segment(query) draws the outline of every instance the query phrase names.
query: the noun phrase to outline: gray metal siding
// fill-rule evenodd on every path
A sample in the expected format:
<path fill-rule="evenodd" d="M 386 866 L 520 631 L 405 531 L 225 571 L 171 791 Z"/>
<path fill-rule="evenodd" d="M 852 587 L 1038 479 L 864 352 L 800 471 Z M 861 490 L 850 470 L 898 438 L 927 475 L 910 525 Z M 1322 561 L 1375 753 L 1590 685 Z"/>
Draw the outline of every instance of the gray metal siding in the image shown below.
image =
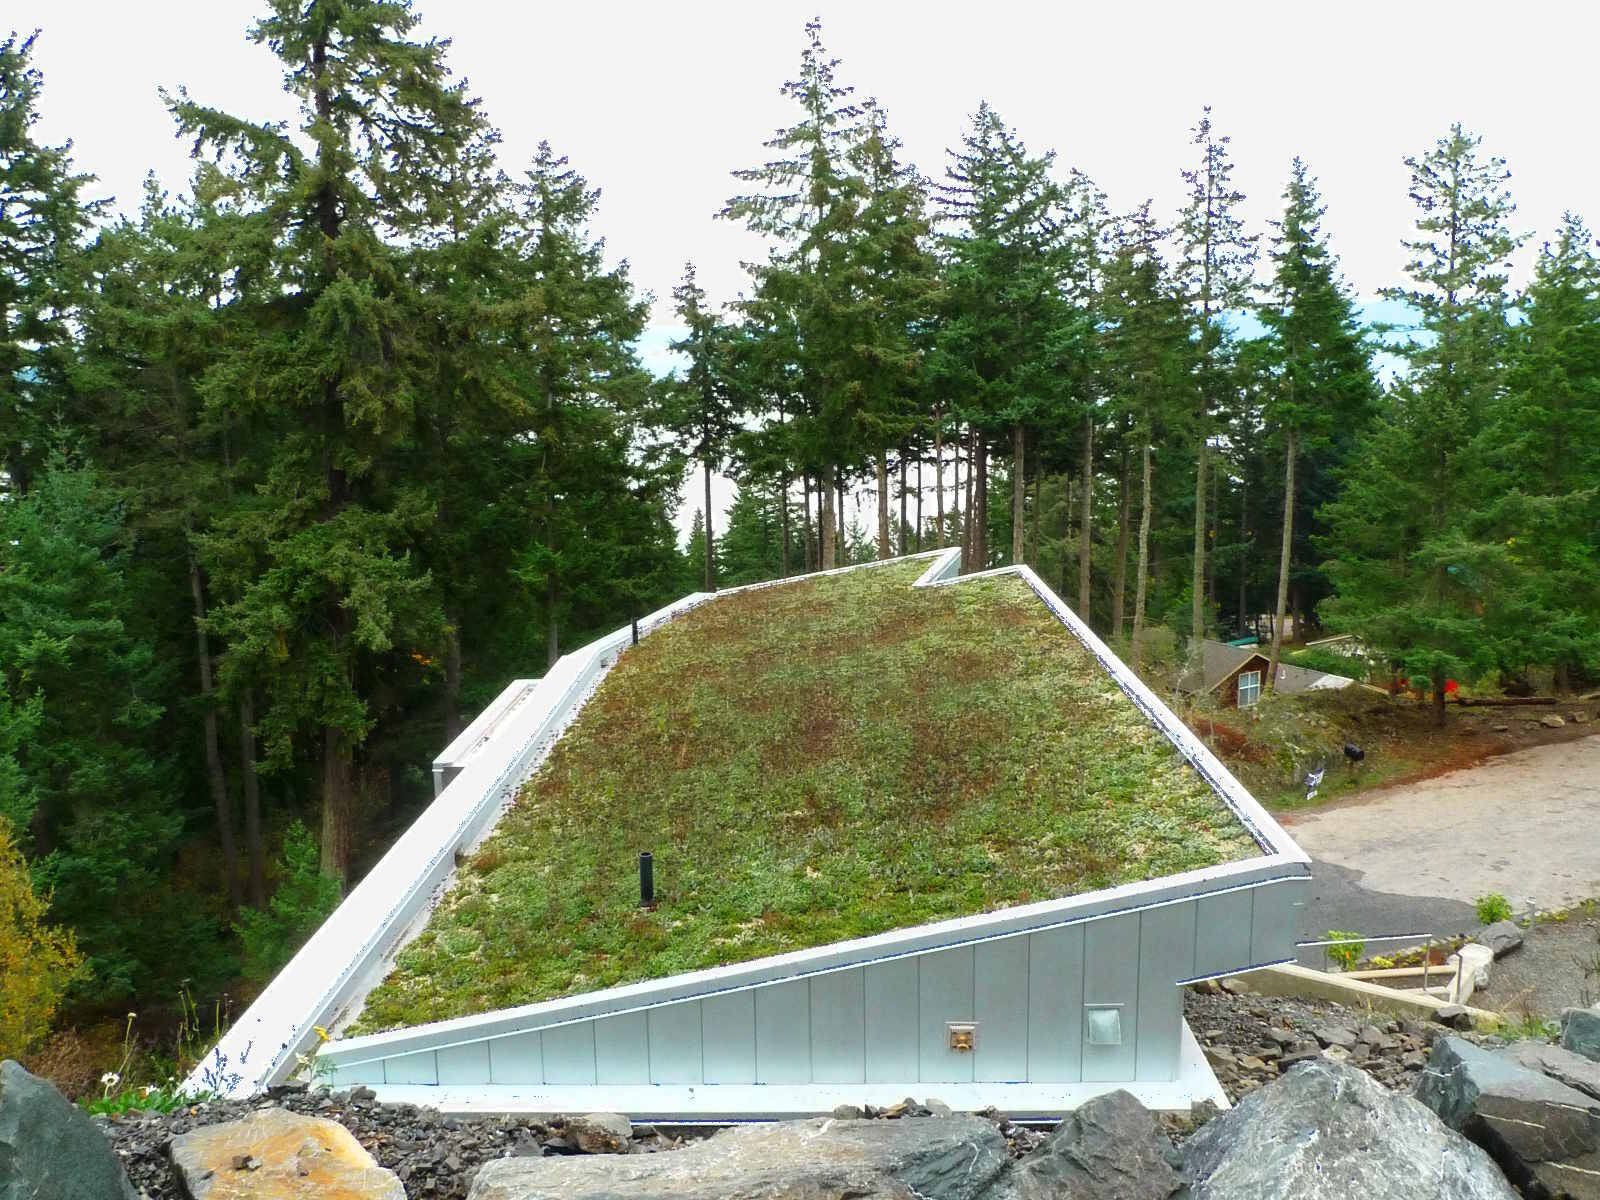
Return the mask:
<path fill-rule="evenodd" d="M 1033 1082 L 1080 1080 L 1081 1076 L 1084 929 L 1080 925 L 1030 935 L 1028 940 L 1030 948 L 1030 975 L 1028 1025 L 1028 1079 Z"/>
<path fill-rule="evenodd" d="M 1176 1079 L 1181 1045 L 1181 980 L 1290 955 L 1300 885 L 1286 882 L 1110 914 L 1066 926 L 938 950 L 545 1027 L 336 1066 L 337 1084 L 777 1084 L 1158 1082 Z M 1085 1008 L 1115 1006 L 1121 1021 L 1121 1044 L 1089 1046 Z M 970 1054 L 949 1049 L 951 1022 L 976 1022 L 976 1047 Z"/>

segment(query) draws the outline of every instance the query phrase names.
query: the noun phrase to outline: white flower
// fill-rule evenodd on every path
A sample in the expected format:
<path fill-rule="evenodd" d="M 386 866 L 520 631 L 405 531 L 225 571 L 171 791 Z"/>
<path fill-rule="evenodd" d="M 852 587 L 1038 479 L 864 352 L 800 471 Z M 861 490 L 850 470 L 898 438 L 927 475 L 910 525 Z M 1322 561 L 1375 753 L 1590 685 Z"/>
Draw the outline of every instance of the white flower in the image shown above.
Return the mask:
<path fill-rule="evenodd" d="M 114 1086 L 120 1082 L 120 1075 L 115 1072 L 107 1072 L 101 1076 L 100 1082 L 107 1087 Z"/>

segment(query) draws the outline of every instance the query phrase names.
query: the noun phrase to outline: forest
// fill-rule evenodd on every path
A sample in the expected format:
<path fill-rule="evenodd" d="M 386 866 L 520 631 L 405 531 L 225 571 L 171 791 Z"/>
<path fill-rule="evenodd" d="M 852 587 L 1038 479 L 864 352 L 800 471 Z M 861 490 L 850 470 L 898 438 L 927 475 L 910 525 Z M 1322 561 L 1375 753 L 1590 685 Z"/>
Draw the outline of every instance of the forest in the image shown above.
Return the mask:
<path fill-rule="evenodd" d="M 890 115 L 806 26 L 794 78 L 780 84 L 793 120 L 733 164 L 721 219 L 758 233 L 767 247 L 737 297 L 708 297 L 688 263 L 673 295 L 678 369 L 655 376 L 638 354 L 652 305 L 594 229 L 599 185 L 582 174 L 582 147 L 541 147 L 531 162 L 501 162 L 496 127 L 405 2 L 267 0 L 249 37 L 277 59 L 300 118 L 286 127 L 164 92 L 175 130 L 194 147 L 189 180 L 150 179 L 136 217 L 116 216 L 68 145 L 43 144 L 36 127 L 48 95 L 27 33 L 0 41 L 0 1056 L 35 1046 L 54 1022 L 252 992 L 430 798 L 429 760 L 505 682 L 685 593 L 957 544 L 970 571 L 1024 560 L 1135 663 L 1154 630 L 1179 640 L 1260 632 L 1278 657 L 1285 627 L 1354 632 L 1445 721 L 1447 688 L 1592 687 L 1600 669 L 1600 279 L 1594 237 L 1576 214 L 1537 235 L 1518 228 L 1507 165 L 1458 124 L 1406 160 L 1415 215 L 1405 274 L 1386 293 L 1408 320 L 1373 327 L 1340 272 L 1312 163 L 1286 163 L 1279 218 L 1256 230 L 1241 218 L 1231 140 L 1197 103 L 1181 211 L 1110 197 L 1054 150 L 1030 144 L 981 98 L 940 165 L 907 162 Z M 738 482 L 726 517 L 712 507 L 713 474 Z M 674 523 L 681 505 L 697 512 L 685 547 Z M 1525 290 L 1511 286 L 1519 254 L 1533 263 Z"/>

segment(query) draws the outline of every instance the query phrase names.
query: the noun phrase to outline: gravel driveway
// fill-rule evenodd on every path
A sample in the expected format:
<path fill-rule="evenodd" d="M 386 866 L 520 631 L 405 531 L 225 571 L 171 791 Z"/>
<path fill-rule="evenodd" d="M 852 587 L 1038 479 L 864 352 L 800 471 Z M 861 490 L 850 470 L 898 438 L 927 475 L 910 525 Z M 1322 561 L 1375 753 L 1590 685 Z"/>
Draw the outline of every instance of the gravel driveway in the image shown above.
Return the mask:
<path fill-rule="evenodd" d="M 1372 934 L 1420 931 L 1446 935 L 1476 927 L 1471 901 L 1494 891 L 1509 898 L 1516 911 L 1560 908 L 1600 894 L 1600 735 L 1577 740 L 1522 750 L 1421 783 L 1380 790 L 1351 802 L 1313 812 L 1281 814 L 1280 821 L 1313 859 L 1316 878 L 1302 918 L 1302 936 L 1310 939 L 1331 928 L 1352 929 Z"/>

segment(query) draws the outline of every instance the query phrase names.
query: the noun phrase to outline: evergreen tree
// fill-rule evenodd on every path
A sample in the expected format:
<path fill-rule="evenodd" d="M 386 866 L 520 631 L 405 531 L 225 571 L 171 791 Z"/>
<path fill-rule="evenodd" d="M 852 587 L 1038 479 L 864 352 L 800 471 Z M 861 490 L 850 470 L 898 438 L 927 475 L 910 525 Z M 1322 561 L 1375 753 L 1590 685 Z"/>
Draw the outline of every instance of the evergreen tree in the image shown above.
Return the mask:
<path fill-rule="evenodd" d="M 1512 211 L 1504 160 L 1479 154 L 1481 140 L 1456 125 L 1425 156 L 1408 158 L 1419 236 L 1407 241 L 1409 285 L 1385 292 L 1416 311 L 1421 332 L 1401 349 L 1410 369 L 1389 393 L 1388 409 L 1353 465 L 1339 499 L 1328 507 L 1327 571 L 1339 594 L 1324 609 L 1379 649 L 1432 695 L 1437 724 L 1445 722 L 1445 691 L 1450 678 L 1501 666 L 1508 648 L 1496 642 L 1495 609 L 1506 596 L 1509 548 L 1493 538 L 1475 511 L 1485 498 L 1480 436 L 1502 395 L 1505 355 L 1510 338 L 1505 264 L 1520 239 L 1508 229 Z"/>
<path fill-rule="evenodd" d="M 738 487 L 728 513 L 726 531 L 718 546 L 719 571 L 726 584 L 732 586 L 780 578 L 783 570 L 781 519 L 773 489 L 749 479 Z"/>
<path fill-rule="evenodd" d="M 1088 326 L 1068 300 L 1070 249 L 1064 229 L 1061 192 L 1048 175 L 1054 154 L 1033 155 L 987 103 L 981 105 L 959 151 L 951 152 L 945 181 L 937 191 L 946 226 L 944 312 L 938 339 L 941 378 L 958 400 L 957 413 L 977 432 L 973 527 L 977 536 L 970 547 L 969 570 L 987 566 L 987 451 L 989 438 L 1008 432 L 1012 459 L 1011 557 L 1021 562 L 1024 507 L 1021 501 L 1027 438 L 1060 416 L 1073 388 L 1073 362 L 1081 353 Z"/>
<path fill-rule="evenodd" d="M 876 315 L 862 277 L 864 262 L 857 245 L 864 183 L 851 169 L 849 154 L 864 136 L 864 111 L 837 75 L 838 60 L 830 57 L 822 41 L 820 21 L 807 23 L 799 77 L 784 84 L 781 93 L 801 107 L 800 120 L 777 131 L 766 144 L 775 156 L 760 166 L 735 172 L 735 177 L 755 189 L 731 199 L 722 213 L 775 241 L 767 261 L 750 267 L 762 305 L 784 315 L 779 325 L 788 331 L 802 402 L 790 429 L 800 461 L 818 476 L 820 565 L 826 570 L 837 564 L 838 518 L 835 495 L 858 450 L 853 441 L 861 399 L 864 349 L 871 348 Z"/>
<path fill-rule="evenodd" d="M 80 194 L 93 177 L 74 171 L 70 143 L 54 146 L 41 145 L 34 136 L 44 77 L 31 61 L 37 34 L 22 38 L 14 32 L 0 42 L 0 474 L 8 491 L 26 493 L 49 448 L 51 428 L 67 417 L 71 394 L 65 378 L 73 355 L 72 322 L 81 296 L 82 274 L 78 246 L 100 204 L 85 201 Z"/>
<path fill-rule="evenodd" d="M 711 517 L 712 509 L 711 487 L 712 475 L 726 464 L 741 421 L 742 407 L 734 380 L 731 335 L 717 313 L 706 306 L 706 295 L 696 282 L 693 263 L 686 265 L 682 281 L 673 293 L 678 317 L 688 330 L 683 338 L 672 342 L 672 349 L 686 356 L 688 365 L 684 377 L 669 389 L 669 406 L 665 423 L 688 446 L 691 456 L 701 464 L 704 488 L 704 558 L 703 589 L 708 592 L 716 590 L 716 545 Z"/>
<path fill-rule="evenodd" d="M 1196 469 L 1191 627 L 1196 648 L 1206 629 L 1207 471 L 1210 440 L 1230 374 L 1228 329 L 1223 319 L 1226 313 L 1246 307 L 1250 300 L 1257 239 L 1246 231 L 1237 209 L 1245 197 L 1232 184 L 1233 165 L 1228 148 L 1230 138 L 1214 133 L 1209 106 L 1205 107 L 1194 131 L 1193 143 L 1200 147 L 1200 164 L 1182 172 L 1190 194 L 1177 224 L 1182 247 L 1180 275 L 1198 336 L 1196 372 Z"/>
<path fill-rule="evenodd" d="M 1525 320 L 1512 330 L 1514 340 L 1505 398 L 1480 438 L 1493 481 L 1483 513 L 1510 556 L 1509 595 L 1502 606 L 1500 638 L 1531 662 L 1554 666 L 1558 689 L 1600 666 L 1600 418 L 1600 266 L 1592 234 L 1576 215 L 1566 214 L 1554 242 L 1543 245 L 1522 305 Z"/>
<path fill-rule="evenodd" d="M 208 403 L 250 424 L 263 454 L 264 504 L 221 522 L 207 540 L 209 554 L 233 569 L 231 597 L 213 611 L 209 624 L 229 643 L 221 673 L 237 689 L 248 679 L 266 694 L 261 720 L 269 765 L 286 769 L 302 734 L 317 739 L 322 759 L 321 855 L 324 873 L 343 877 L 355 846 L 358 801 L 357 754 L 374 724 L 371 700 L 376 678 L 441 643 L 444 621 L 428 578 L 409 551 L 426 537 L 434 515 L 425 482 L 395 468 L 398 451 L 432 401 L 422 307 L 405 263 L 411 249 L 437 235 L 452 192 L 465 186 L 455 169 L 481 132 L 482 117 L 444 63 L 445 44 L 411 38 L 417 18 L 407 5 L 376 0 L 274 0 L 250 33 L 284 63 L 286 87 L 301 105 L 296 133 L 201 106 L 181 92 L 172 103 L 181 128 L 202 148 L 228 155 L 269 222 L 276 287 L 257 303 L 203 386 Z"/>
<path fill-rule="evenodd" d="M 1351 297 L 1343 285 L 1320 226 L 1325 211 L 1314 180 L 1302 160 L 1295 157 L 1284 195 L 1285 209 L 1271 247 L 1274 275 L 1269 302 L 1258 311 L 1266 330 L 1263 347 L 1270 379 L 1264 390 L 1263 415 L 1269 433 L 1281 441 L 1284 463 L 1282 531 L 1268 686 L 1276 679 L 1288 595 L 1296 499 L 1295 475 L 1298 458 L 1338 432 L 1362 429 L 1377 398 L 1368 349 L 1358 326 Z"/>

